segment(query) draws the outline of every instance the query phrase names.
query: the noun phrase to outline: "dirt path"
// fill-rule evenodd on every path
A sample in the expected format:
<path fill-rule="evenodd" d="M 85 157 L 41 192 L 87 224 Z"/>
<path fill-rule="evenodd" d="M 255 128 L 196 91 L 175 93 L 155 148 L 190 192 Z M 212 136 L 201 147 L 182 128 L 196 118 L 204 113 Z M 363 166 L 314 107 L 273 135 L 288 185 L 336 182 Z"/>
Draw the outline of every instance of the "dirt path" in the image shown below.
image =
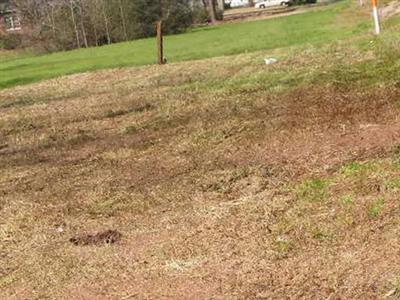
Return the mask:
<path fill-rule="evenodd" d="M 318 5 L 314 4 L 312 5 L 280 8 L 266 9 L 257 9 L 253 8 L 239 9 L 235 9 L 225 15 L 223 21 L 217 23 L 217 24 L 233 23 L 237 23 L 245 21 L 251 21 L 269 19 L 281 17 L 298 14 L 304 13 L 308 11 L 312 11 L 318 9 L 322 6 L 327 5 L 325 4 Z"/>
<path fill-rule="evenodd" d="M 400 14 L 400 2 L 398 1 L 392 1 L 386 6 L 381 9 L 380 13 L 382 17 L 382 18 L 387 19 L 398 14 Z"/>

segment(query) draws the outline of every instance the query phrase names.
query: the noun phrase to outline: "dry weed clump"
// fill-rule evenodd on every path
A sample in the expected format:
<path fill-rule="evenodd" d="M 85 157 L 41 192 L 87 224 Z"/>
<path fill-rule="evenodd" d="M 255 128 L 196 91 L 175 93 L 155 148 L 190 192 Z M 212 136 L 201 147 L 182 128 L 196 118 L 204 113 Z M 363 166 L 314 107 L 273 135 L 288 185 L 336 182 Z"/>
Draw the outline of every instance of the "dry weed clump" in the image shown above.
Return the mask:
<path fill-rule="evenodd" d="M 121 239 L 122 235 L 121 233 L 115 230 L 106 230 L 106 231 L 95 233 L 97 234 L 88 234 L 71 237 L 69 241 L 75 245 L 78 246 L 99 245 L 107 245 L 113 244 L 117 242 Z"/>

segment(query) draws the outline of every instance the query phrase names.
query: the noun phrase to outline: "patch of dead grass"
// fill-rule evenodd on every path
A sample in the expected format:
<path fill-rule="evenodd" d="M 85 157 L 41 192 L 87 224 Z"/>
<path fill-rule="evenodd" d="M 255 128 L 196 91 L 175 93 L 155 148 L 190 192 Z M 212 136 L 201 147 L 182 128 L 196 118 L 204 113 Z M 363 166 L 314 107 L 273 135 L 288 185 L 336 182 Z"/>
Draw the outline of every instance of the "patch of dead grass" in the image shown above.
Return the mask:
<path fill-rule="evenodd" d="M 279 57 L 279 63 L 269 67 L 263 64 L 264 53 L 257 53 L 163 66 L 153 66 L 82 74 L 0 92 L 0 146 L 0 256 L 4 262 L 0 267 L 0 289 L 6 298 L 52 299 L 74 297 L 78 299 L 165 298 L 199 298 L 224 297 L 277 299 L 285 295 L 291 299 L 330 298 L 378 298 L 394 289 L 391 281 L 400 271 L 397 266 L 399 211 L 399 167 L 396 147 L 400 142 L 400 128 L 396 104 L 400 97 L 400 89 L 385 77 L 364 87 L 357 72 L 344 79 L 335 64 L 341 63 L 345 54 L 355 65 L 370 60 L 375 53 L 349 50 L 338 44 L 332 49 L 304 49 L 304 56 L 294 50 L 273 52 Z M 112 227 L 122 233 L 121 242 L 108 247 L 74 246 L 67 240 L 78 232 L 100 232 Z M 342 83 L 347 78 L 358 79 L 353 83 Z"/>

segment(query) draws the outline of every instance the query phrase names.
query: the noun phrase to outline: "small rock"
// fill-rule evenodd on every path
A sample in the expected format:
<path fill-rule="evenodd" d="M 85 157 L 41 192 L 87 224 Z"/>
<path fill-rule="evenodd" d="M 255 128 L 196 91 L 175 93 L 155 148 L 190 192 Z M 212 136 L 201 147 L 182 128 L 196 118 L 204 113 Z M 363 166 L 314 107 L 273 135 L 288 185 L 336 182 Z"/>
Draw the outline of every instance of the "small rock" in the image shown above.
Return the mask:
<path fill-rule="evenodd" d="M 264 60 L 267 66 L 268 65 L 273 64 L 277 62 L 278 60 L 275 58 L 265 58 Z"/>

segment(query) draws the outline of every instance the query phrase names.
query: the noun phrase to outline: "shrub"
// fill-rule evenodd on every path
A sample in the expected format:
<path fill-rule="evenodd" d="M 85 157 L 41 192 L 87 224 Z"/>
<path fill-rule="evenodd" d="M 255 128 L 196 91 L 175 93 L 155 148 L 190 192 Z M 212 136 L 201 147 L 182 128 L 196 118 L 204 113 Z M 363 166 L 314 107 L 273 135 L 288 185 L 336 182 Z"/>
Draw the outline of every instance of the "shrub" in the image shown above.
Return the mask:
<path fill-rule="evenodd" d="M 196 24 L 202 24 L 207 23 L 209 18 L 207 10 L 203 7 L 205 6 L 197 6 L 193 8 L 192 16 L 193 18 L 193 23 Z"/>
<path fill-rule="evenodd" d="M 181 0 L 175 0 L 171 2 L 168 8 L 168 16 L 165 22 L 165 32 L 169 34 L 173 33 L 172 34 L 184 32 L 187 28 L 191 26 L 193 18 L 192 15 L 192 11 L 185 1 Z"/>
<path fill-rule="evenodd" d="M 20 47 L 22 43 L 22 39 L 20 35 L 18 34 L 8 34 L 6 35 L 0 36 L 0 48 L 2 48 L 8 50 L 12 50 Z"/>

